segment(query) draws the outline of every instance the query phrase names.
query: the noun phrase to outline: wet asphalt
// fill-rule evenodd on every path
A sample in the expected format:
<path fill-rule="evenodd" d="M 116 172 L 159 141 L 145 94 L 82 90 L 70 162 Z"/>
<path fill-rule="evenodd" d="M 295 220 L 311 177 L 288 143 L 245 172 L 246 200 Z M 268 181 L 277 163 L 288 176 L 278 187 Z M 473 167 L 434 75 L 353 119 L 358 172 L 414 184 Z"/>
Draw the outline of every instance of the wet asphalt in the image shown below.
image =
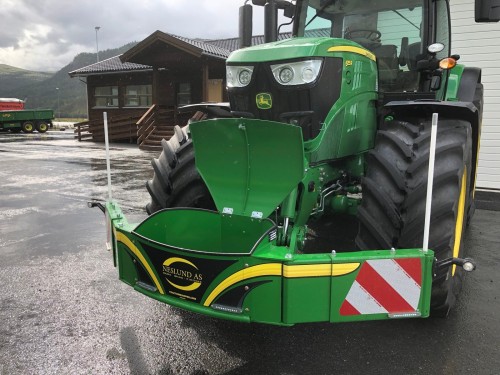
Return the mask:
<path fill-rule="evenodd" d="M 478 270 L 468 275 L 457 306 L 447 319 L 424 319 L 342 324 L 309 324 L 285 328 L 261 325 L 246 325 L 218 320 L 181 311 L 145 297 L 119 281 L 110 255 L 105 249 L 104 217 L 98 209 L 89 209 L 86 204 L 89 199 L 107 199 L 104 145 L 89 142 L 79 143 L 72 138 L 72 133 L 52 131 L 42 135 L 0 133 L 0 375 L 17 374 L 405 374 L 500 374 L 500 211 L 477 210 L 467 233 L 468 254 L 477 260 Z M 144 185 L 152 173 L 149 160 L 157 153 L 141 151 L 135 145 L 112 144 L 113 196 L 121 205 L 130 221 L 138 221 L 145 216 L 144 207 L 149 197 Z"/>

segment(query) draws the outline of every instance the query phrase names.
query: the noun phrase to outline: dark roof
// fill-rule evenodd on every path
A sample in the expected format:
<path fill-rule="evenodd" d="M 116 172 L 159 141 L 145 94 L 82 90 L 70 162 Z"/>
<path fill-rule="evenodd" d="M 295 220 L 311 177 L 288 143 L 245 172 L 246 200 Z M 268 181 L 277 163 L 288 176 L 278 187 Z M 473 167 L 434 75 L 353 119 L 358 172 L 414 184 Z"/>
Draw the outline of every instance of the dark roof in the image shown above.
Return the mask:
<path fill-rule="evenodd" d="M 121 61 L 128 62 L 140 59 L 141 54 L 154 44 L 158 42 L 164 43 L 175 47 L 187 53 L 199 58 L 199 57 L 206 56 L 217 59 L 224 60 L 229 56 L 230 51 L 213 44 L 206 43 L 206 41 L 202 39 L 192 39 L 171 34 L 169 34 L 158 30 L 153 33 L 120 56 Z"/>
<path fill-rule="evenodd" d="M 239 38 L 227 38 L 229 39 L 224 39 L 204 40 L 205 44 L 211 44 L 217 46 L 226 50 L 230 53 L 240 48 L 239 45 Z M 330 29 L 326 28 L 318 29 L 312 30 L 308 32 L 307 37 L 330 37 Z M 252 36 L 252 45 L 259 45 L 265 43 L 264 35 Z M 290 32 L 278 34 L 278 40 L 283 40 L 288 39 L 292 37 L 292 33 Z"/>
<path fill-rule="evenodd" d="M 229 52 L 226 57 L 228 57 L 230 53 L 240 48 L 239 45 L 239 38 L 227 38 L 229 39 L 224 39 L 204 40 L 205 44 L 209 44 L 220 47 Z M 263 34 L 258 36 L 252 36 L 252 45 L 257 45 L 262 44 L 265 42 Z M 292 33 L 283 33 L 278 36 L 278 40 L 290 39 Z"/>
<path fill-rule="evenodd" d="M 192 39 L 162 32 L 158 30 L 136 45 L 121 55 L 69 72 L 70 77 L 92 75 L 104 73 L 111 73 L 131 71 L 143 71 L 152 70 L 151 66 L 130 62 L 139 54 L 153 43 L 157 41 L 161 41 L 175 46 L 198 57 L 205 56 L 224 60 L 228 58 L 231 52 L 239 49 L 239 38 L 215 39 L 211 40 L 201 39 Z M 329 29 L 320 29 L 307 36 L 321 37 L 325 36 L 329 36 Z M 265 42 L 263 35 L 252 37 L 252 45 L 259 45 Z M 282 33 L 277 37 L 280 41 L 291 37 L 291 33 Z"/>
<path fill-rule="evenodd" d="M 200 49 L 204 55 L 212 56 L 213 57 L 226 59 L 231 51 L 219 45 L 213 43 L 209 43 L 209 41 L 200 39 L 191 39 L 175 35 L 170 34 L 171 36 Z"/>
<path fill-rule="evenodd" d="M 228 58 L 231 52 L 239 49 L 239 38 L 215 39 L 192 39 L 162 32 L 158 30 L 136 45 L 126 52 L 120 57 L 122 61 L 133 61 L 143 51 L 155 42 L 159 41 L 171 44 L 187 52 L 199 57 L 206 56 L 224 60 Z M 260 35 L 252 37 L 252 45 L 264 44 L 264 36 Z M 292 34 L 289 32 L 280 34 L 278 39 L 281 40 L 290 38 Z"/>
<path fill-rule="evenodd" d="M 95 63 L 75 70 L 68 73 L 71 77 L 92 75 L 104 73 L 110 73 L 132 71 L 145 71 L 152 70 L 151 66 L 128 62 L 122 62 L 120 59 L 120 55 Z"/>

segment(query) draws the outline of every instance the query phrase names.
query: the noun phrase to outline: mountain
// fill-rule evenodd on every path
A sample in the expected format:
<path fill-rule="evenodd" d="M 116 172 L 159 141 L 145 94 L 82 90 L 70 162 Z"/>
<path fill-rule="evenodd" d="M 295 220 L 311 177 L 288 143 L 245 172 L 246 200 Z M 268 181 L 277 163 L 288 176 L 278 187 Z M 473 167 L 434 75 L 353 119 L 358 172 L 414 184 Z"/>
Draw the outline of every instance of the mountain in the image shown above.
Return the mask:
<path fill-rule="evenodd" d="M 54 109 L 56 117 L 86 118 L 87 114 L 86 85 L 77 78 L 70 78 L 68 72 L 78 69 L 96 62 L 96 53 L 80 53 L 67 65 L 55 73 L 39 72 L 30 71 L 0 64 L 0 97 L 11 97 L 26 100 L 25 106 L 27 109 L 44 108 Z M 134 46 L 138 42 L 132 42 L 118 48 L 99 51 L 100 61 L 123 53 Z"/>
<path fill-rule="evenodd" d="M 0 93 L 7 92 L 21 88 L 21 87 L 30 85 L 36 82 L 41 82 L 51 77 L 55 73 L 43 72 L 36 72 L 22 69 L 3 64 L 0 64 Z M 7 97 L 5 96 L 0 94 L 3 97 Z"/>

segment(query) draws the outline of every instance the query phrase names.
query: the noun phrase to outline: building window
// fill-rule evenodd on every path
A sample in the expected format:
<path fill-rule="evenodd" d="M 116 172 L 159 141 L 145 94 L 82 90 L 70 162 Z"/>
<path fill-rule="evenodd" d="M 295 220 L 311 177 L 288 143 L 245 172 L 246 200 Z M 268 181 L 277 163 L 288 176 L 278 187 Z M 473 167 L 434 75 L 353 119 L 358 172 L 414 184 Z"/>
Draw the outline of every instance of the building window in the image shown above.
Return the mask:
<path fill-rule="evenodd" d="M 177 105 L 180 106 L 184 105 L 191 104 L 191 83 L 187 82 L 189 83 L 179 83 L 178 85 L 177 100 Z"/>
<path fill-rule="evenodd" d="M 106 86 L 102 87 L 95 87 L 95 107 L 118 107 L 119 103 L 118 96 L 118 86 Z"/>
<path fill-rule="evenodd" d="M 148 107 L 152 105 L 152 84 L 148 85 L 136 85 L 126 86 L 125 101 L 125 107 Z"/>

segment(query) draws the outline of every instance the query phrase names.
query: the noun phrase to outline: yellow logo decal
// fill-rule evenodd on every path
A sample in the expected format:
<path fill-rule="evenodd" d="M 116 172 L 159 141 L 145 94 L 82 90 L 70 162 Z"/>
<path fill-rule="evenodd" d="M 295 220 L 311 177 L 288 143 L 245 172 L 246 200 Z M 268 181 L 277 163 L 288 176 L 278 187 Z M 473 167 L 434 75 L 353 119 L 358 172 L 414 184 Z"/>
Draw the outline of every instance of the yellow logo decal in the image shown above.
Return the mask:
<path fill-rule="evenodd" d="M 201 286 L 203 276 L 199 271 L 195 264 L 185 259 L 177 257 L 173 257 L 166 260 L 163 264 L 163 273 L 168 283 L 175 288 L 184 291 L 193 291 L 197 289 Z"/>
<path fill-rule="evenodd" d="M 273 108 L 272 107 L 272 97 L 270 93 L 260 93 L 256 95 L 256 104 L 259 109 L 263 109 L 264 110 Z"/>
<path fill-rule="evenodd" d="M 351 66 L 352 66 L 353 63 L 352 60 L 346 60 L 345 65 L 346 67 Z"/>

